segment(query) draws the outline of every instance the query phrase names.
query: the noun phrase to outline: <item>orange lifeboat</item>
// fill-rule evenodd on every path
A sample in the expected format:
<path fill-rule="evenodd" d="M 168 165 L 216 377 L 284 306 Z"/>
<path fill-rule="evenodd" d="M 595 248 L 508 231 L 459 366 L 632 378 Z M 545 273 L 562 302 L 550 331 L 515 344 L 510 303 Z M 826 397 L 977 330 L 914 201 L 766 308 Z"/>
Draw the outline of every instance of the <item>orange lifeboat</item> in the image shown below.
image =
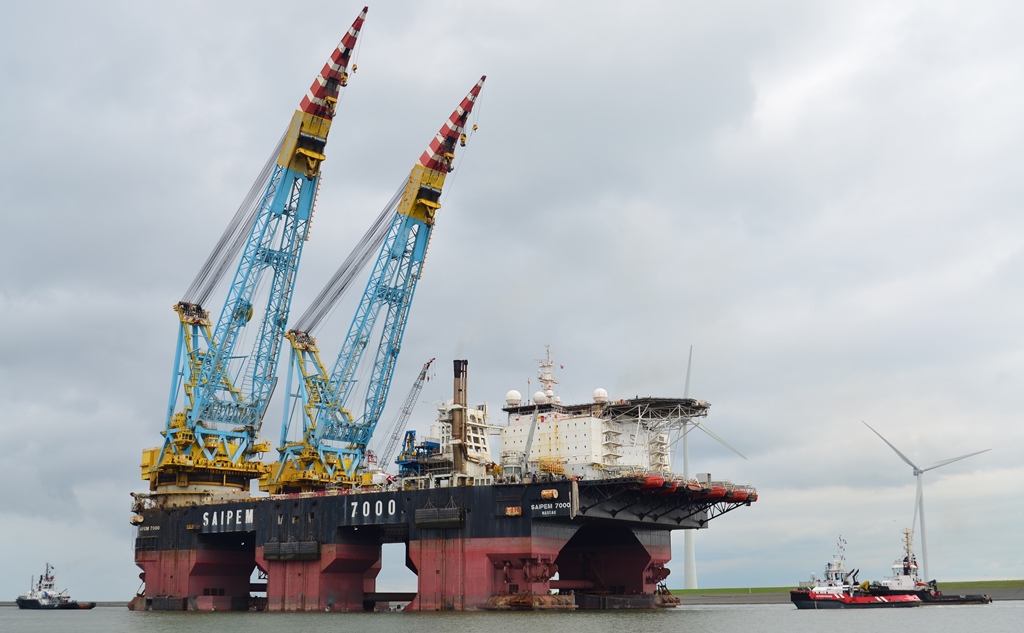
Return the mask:
<path fill-rule="evenodd" d="M 641 487 L 645 489 L 660 488 L 665 485 L 665 481 L 664 477 L 656 475 L 648 475 L 643 481 Z"/>
<path fill-rule="evenodd" d="M 732 490 L 729 495 L 730 501 L 746 501 L 748 497 L 748 491 L 740 489 Z"/>
<path fill-rule="evenodd" d="M 721 498 L 725 497 L 727 492 L 725 487 L 721 486 L 711 486 L 706 493 L 707 498 Z"/>
<path fill-rule="evenodd" d="M 661 489 L 657 492 L 660 494 L 671 494 L 675 492 L 679 486 L 679 482 L 676 480 L 666 480 Z"/>

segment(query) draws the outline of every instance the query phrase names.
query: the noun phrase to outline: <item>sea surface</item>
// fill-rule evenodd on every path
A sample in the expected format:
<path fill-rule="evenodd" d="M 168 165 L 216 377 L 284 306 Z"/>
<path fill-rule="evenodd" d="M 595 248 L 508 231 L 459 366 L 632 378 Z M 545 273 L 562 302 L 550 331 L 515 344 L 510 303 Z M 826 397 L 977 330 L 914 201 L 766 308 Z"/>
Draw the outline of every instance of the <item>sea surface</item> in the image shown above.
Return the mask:
<path fill-rule="evenodd" d="M 1021 633 L 1024 629 L 1024 601 L 998 601 L 988 605 L 935 606 L 902 609 L 800 611 L 790 604 L 690 606 L 654 611 L 587 612 L 355 613 L 203 613 L 131 612 L 123 607 L 100 607 L 87 611 L 30 611 L 0 606 L 0 632 L 7 633 L 192 633 L 279 633 L 286 631 L 309 633 L 391 633 L 404 630 L 419 633 L 531 633 L 535 631 L 566 633 L 823 633 L 902 631 L 926 631 L 930 633 Z"/>

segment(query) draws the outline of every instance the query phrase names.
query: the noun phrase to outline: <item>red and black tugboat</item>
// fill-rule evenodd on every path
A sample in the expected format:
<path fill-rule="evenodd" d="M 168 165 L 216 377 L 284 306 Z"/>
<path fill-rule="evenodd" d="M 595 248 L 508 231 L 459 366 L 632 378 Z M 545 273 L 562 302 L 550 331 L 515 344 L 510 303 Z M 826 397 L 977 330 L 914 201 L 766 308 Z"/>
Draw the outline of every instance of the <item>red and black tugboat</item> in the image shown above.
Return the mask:
<path fill-rule="evenodd" d="M 909 529 L 903 529 L 904 555 L 893 563 L 891 576 L 868 584 L 865 591 L 873 596 L 891 597 L 901 595 L 916 595 L 925 605 L 950 604 L 986 604 L 993 601 L 987 594 L 975 594 L 961 595 L 945 594 L 939 590 L 936 580 L 925 582 L 919 577 L 919 567 L 911 547 L 913 531 Z"/>
<path fill-rule="evenodd" d="M 918 596 L 911 594 L 873 595 L 863 590 L 863 585 L 857 587 L 856 578 L 859 570 L 846 571 L 844 567 L 845 557 L 845 541 L 840 537 L 837 554 L 826 566 L 823 578 L 819 579 L 812 576 L 812 581 L 790 592 L 791 600 L 798 609 L 884 608 L 907 607 L 921 606 L 922 601 Z"/>

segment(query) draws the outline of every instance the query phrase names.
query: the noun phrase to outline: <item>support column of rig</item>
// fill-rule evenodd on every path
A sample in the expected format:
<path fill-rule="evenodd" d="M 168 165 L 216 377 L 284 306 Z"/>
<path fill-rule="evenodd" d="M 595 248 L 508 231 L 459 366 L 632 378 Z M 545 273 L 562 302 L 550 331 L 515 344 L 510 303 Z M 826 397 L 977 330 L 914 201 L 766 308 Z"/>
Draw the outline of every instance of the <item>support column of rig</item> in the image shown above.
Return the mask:
<path fill-rule="evenodd" d="M 381 568 L 381 545 L 376 537 L 369 540 L 344 539 L 351 542 L 320 545 L 317 551 L 310 547 L 308 552 L 288 551 L 281 553 L 281 547 L 262 547 L 257 550 L 257 564 L 267 572 L 267 611 L 362 611 L 373 606 L 365 604 L 365 594 L 375 592 L 376 577 Z M 294 543 L 296 551 L 300 544 Z"/>
<path fill-rule="evenodd" d="M 410 541 L 407 565 L 418 575 L 418 592 L 416 598 L 406 609 L 412 611 L 521 608 L 571 608 L 571 597 L 550 596 L 550 579 L 558 571 L 554 563 L 561 546 L 565 544 L 564 539 L 535 537 L 487 538 L 466 538 L 457 530 L 434 530 L 435 534 L 424 534 L 420 540 Z"/>

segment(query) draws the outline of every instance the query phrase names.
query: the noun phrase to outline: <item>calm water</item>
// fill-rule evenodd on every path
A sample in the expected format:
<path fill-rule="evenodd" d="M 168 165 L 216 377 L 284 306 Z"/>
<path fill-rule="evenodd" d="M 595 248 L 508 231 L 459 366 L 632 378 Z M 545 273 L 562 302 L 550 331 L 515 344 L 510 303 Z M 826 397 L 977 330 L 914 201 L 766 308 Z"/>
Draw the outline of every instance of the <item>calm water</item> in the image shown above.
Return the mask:
<path fill-rule="evenodd" d="M 7 633 L 63 632 L 86 633 L 181 633 L 197 631 L 215 633 L 279 633 L 286 631 L 317 633 L 389 633 L 405 629 L 421 633 L 458 633 L 555 631 L 562 633 L 822 633 L 897 631 L 926 631 L 930 633 L 963 633 L 981 631 L 988 633 L 1021 633 L 1024 629 L 1024 600 L 1010 600 L 984 605 L 932 606 L 904 609 L 839 610 L 799 610 L 791 604 L 745 604 L 722 606 L 685 606 L 668 610 L 610 613 L 588 613 L 354 614 L 200 614 L 134 613 L 123 607 L 97 607 L 88 611 L 30 611 L 0 606 L 0 631 Z"/>
<path fill-rule="evenodd" d="M 286 631 L 308 633 L 389 633 L 404 630 L 420 633 L 531 633 L 536 630 L 563 633 L 806 633 L 850 633 L 889 631 L 926 631 L 930 633 L 1019 633 L 1024 630 L 1024 601 L 1006 601 L 983 605 L 946 606 L 858 611 L 800 611 L 791 605 L 686 606 L 672 610 L 648 612 L 504 613 L 448 613 L 414 614 L 396 613 L 318 614 L 234 613 L 135 613 L 123 608 L 98 607 L 90 611 L 68 612 L 21 611 L 13 607 L 0 607 L 0 631 L 7 633 L 184 633 L 193 631 L 207 633 L 279 633 Z"/>

